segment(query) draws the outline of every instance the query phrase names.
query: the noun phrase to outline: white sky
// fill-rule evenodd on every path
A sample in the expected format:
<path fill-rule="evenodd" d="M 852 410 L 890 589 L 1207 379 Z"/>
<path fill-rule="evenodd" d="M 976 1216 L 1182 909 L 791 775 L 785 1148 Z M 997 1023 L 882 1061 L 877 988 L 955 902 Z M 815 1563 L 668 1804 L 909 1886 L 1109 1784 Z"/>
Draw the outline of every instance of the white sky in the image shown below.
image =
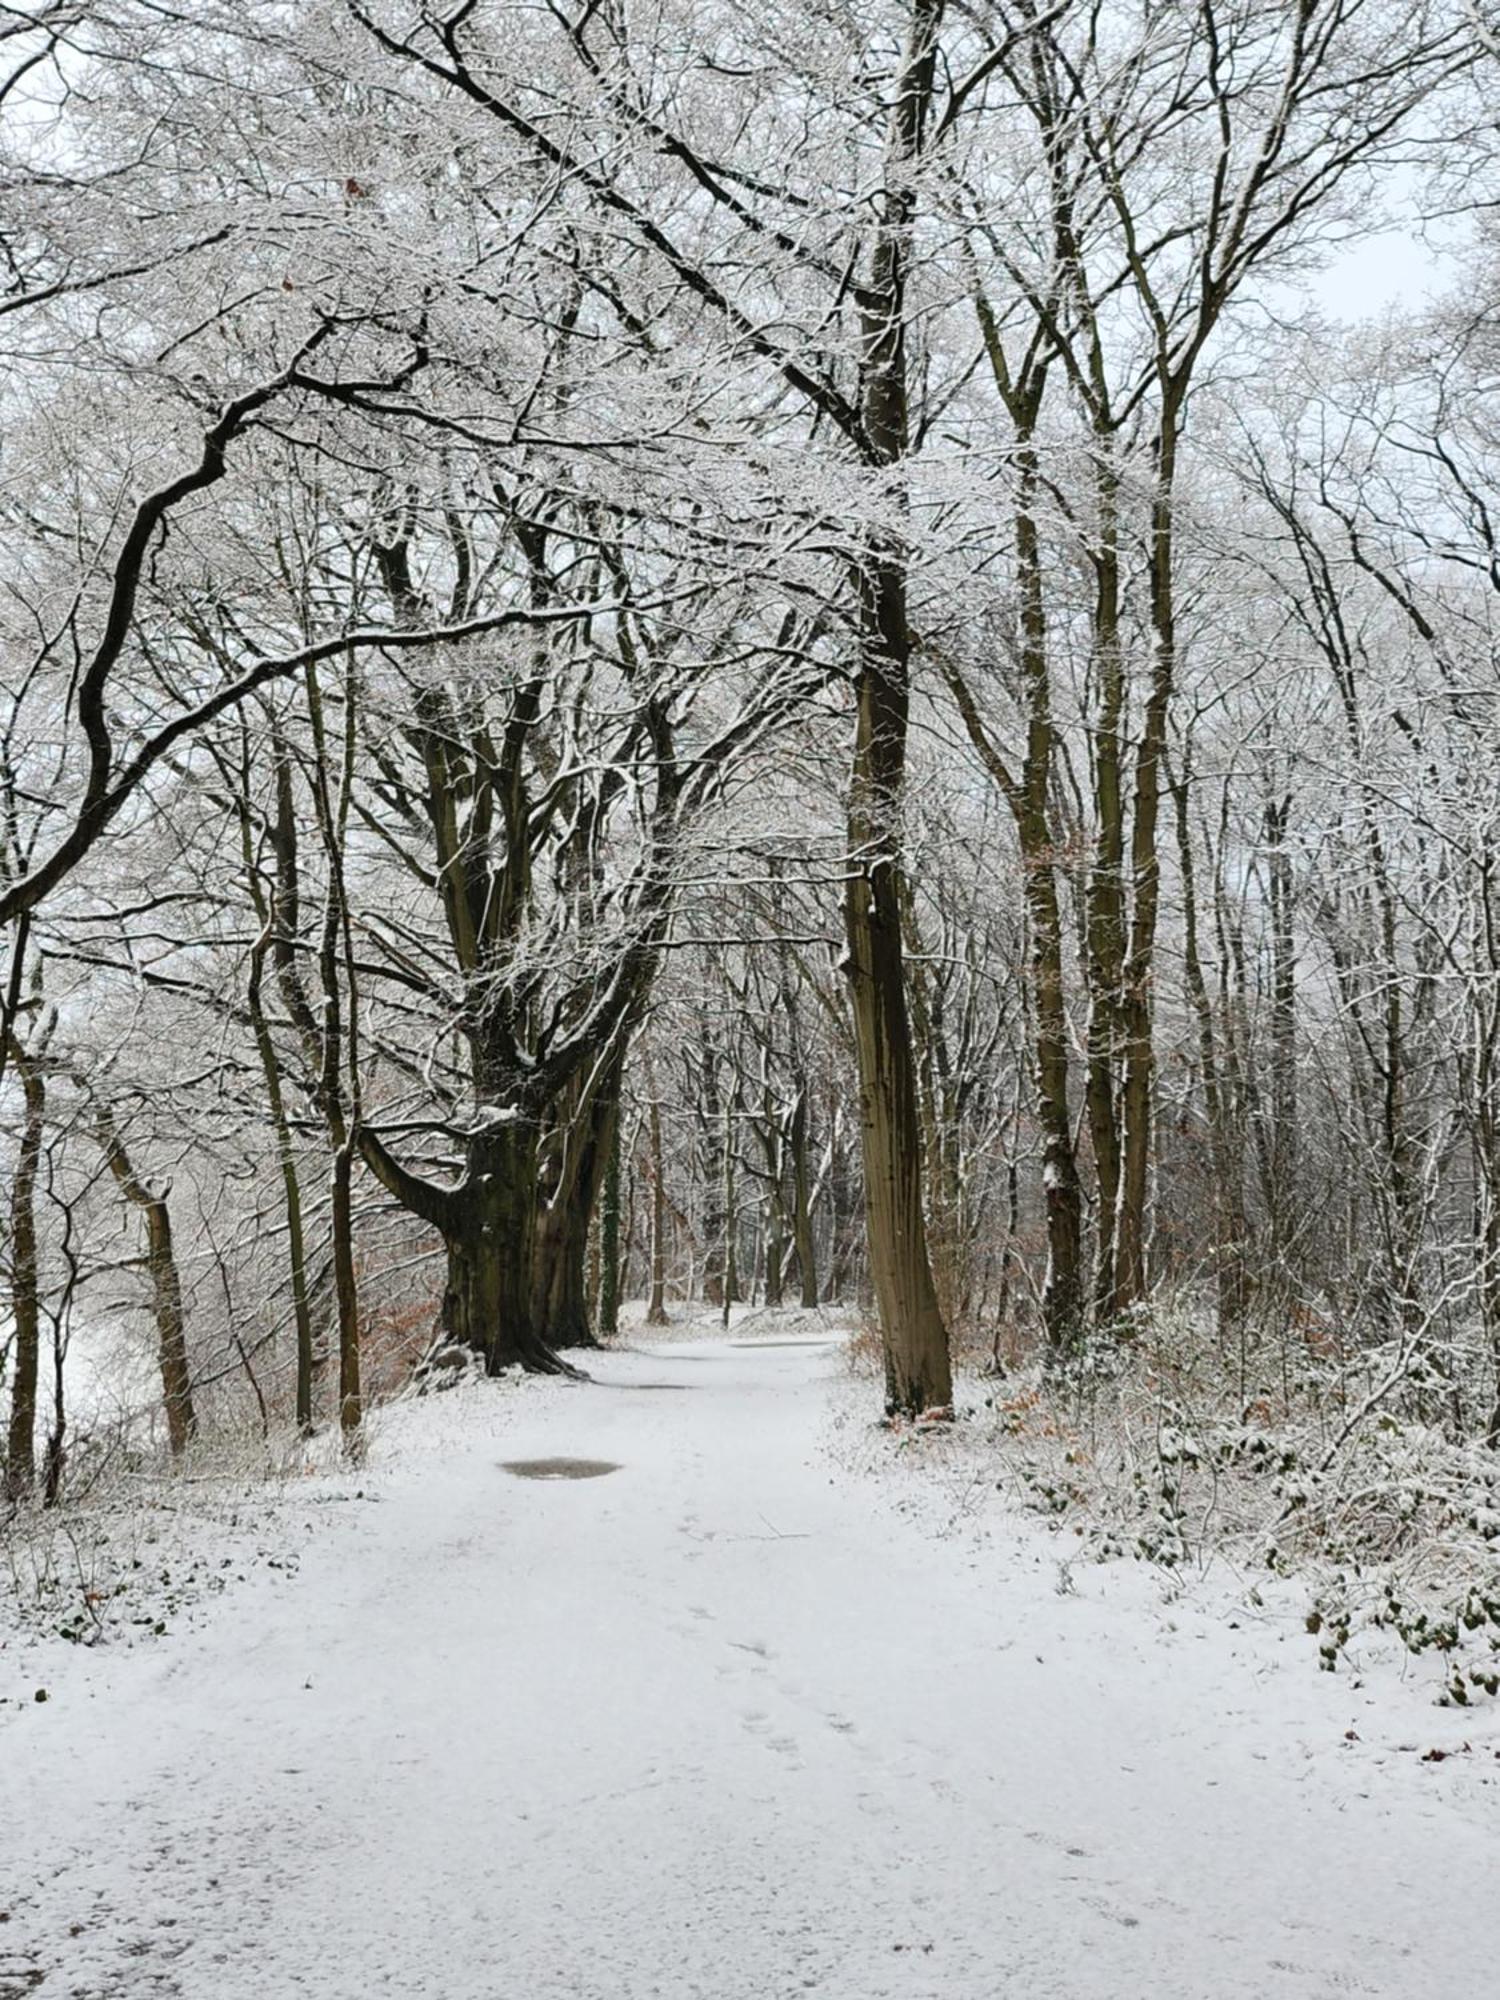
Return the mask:
<path fill-rule="evenodd" d="M 1321 309 L 1333 317 L 1350 323 L 1379 314 L 1392 307 L 1418 306 L 1451 282 L 1451 258 L 1408 229 L 1394 228 L 1349 245 L 1332 260 L 1327 269 L 1309 282 L 1307 290 Z"/>

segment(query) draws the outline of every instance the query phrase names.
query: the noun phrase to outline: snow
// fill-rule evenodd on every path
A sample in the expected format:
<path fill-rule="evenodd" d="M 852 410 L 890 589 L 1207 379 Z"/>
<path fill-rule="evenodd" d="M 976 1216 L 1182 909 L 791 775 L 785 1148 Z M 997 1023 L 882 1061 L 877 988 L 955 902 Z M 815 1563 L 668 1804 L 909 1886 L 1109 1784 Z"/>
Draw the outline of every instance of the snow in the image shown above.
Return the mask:
<path fill-rule="evenodd" d="M 1056 1537 L 966 1483 L 958 1506 L 948 1443 L 875 1432 L 869 1382 L 852 1381 L 839 1342 L 793 1314 L 590 1358 L 596 1381 L 473 1384 L 386 1411 L 341 1507 L 279 1499 L 267 1522 L 297 1546 L 296 1568 L 258 1568 L 156 1642 L 81 1648 L 14 1638 L 1 1654 L 0 1992 L 46 1999 L 319 2000 L 651 2000 L 996 2000 L 1215 2000 L 1492 1993 L 1500 1937 L 1494 1878 L 1494 1726 L 1434 1711 L 1424 1686 L 1318 1674 L 1305 1633 L 1235 1613 L 1212 1578 L 1171 1602 L 1140 1566 L 1064 1570 Z M 616 1461 L 618 1472 L 584 1480 L 512 1478 L 502 1461 L 562 1457 Z"/>

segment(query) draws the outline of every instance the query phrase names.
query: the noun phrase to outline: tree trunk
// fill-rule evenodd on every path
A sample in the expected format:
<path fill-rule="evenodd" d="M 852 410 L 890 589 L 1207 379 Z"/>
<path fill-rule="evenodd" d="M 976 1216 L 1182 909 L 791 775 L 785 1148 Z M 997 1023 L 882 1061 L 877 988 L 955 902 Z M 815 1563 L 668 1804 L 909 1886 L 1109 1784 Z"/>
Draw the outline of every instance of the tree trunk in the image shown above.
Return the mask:
<path fill-rule="evenodd" d="M 66 1442 L 68 1427 L 65 1394 L 66 1387 L 65 1370 L 66 1341 L 61 1319 L 54 1321 L 52 1343 L 52 1419 L 45 1448 L 43 1470 L 43 1501 L 48 1508 L 56 1505 L 60 1497 L 67 1464 Z"/>
<path fill-rule="evenodd" d="M 357 705 L 352 687 L 346 690 L 343 780 L 337 800 L 333 797 L 322 697 L 315 669 L 310 664 L 305 677 L 308 712 L 316 753 L 312 785 L 316 817 L 328 864 L 328 884 L 317 957 L 322 989 L 320 1005 L 314 1006 L 305 985 L 299 949 L 300 876 L 298 830 L 290 760 L 278 742 L 275 767 L 277 895 L 271 945 L 282 993 L 312 1076 L 308 1088 L 322 1115 L 330 1150 L 331 1246 L 339 1353 L 339 1423 L 348 1450 L 356 1451 L 363 1414 L 358 1283 L 353 1241 L 352 1184 L 355 1152 L 364 1152 L 359 1106 L 358 1009 L 343 871 L 343 846 L 352 781 Z M 310 1301 L 306 1332 L 299 1326 L 299 1422 L 303 1408 L 310 1427 L 314 1344 Z M 349 1078 L 343 1074 L 347 1038 Z M 347 983 L 347 1021 L 343 988 Z"/>
<path fill-rule="evenodd" d="M 534 1318 L 537 1138 L 534 1124 L 516 1116 L 478 1132 L 469 1144 L 464 1185 L 449 1197 L 442 1227 L 448 1257 L 448 1279 L 443 1305 L 443 1326 L 451 1338 L 483 1354 L 487 1373 L 495 1375 L 512 1366 L 548 1373 L 574 1373 L 549 1347 Z"/>
<path fill-rule="evenodd" d="M 804 1311 L 815 1308 L 819 1301 L 815 1243 L 811 1210 L 807 1123 L 807 1099 L 805 1091 L 799 1091 L 790 1122 L 789 1145 L 791 1156 L 793 1197 L 792 1220 L 794 1245 L 799 1269 L 800 1303 Z"/>
<path fill-rule="evenodd" d="M 1296 958 L 1293 903 L 1294 882 L 1287 842 L 1291 797 L 1266 802 L 1264 819 L 1267 844 L 1272 955 L 1270 1189 L 1273 1255 L 1279 1268 L 1287 1268 L 1291 1244 L 1297 1232 Z M 1394 980 L 1394 966 L 1388 975 Z"/>
<path fill-rule="evenodd" d="M 1056 758 L 1056 733 L 1051 700 L 1048 620 L 1038 517 L 1043 479 L 1034 436 L 1047 383 L 1046 369 L 1028 367 L 1021 381 L 1012 378 L 997 322 L 987 300 L 978 301 L 980 325 L 995 382 L 1017 431 L 1014 456 L 1019 478 L 1014 520 L 1019 659 L 1026 713 L 1025 759 L 1019 778 L 993 743 L 961 674 L 950 665 L 948 679 L 970 737 L 1006 799 L 1016 822 L 1028 926 L 1030 987 L 1034 1029 L 1033 1061 L 1038 1115 L 1043 1141 L 1043 1192 L 1049 1246 L 1041 1313 L 1049 1365 L 1065 1359 L 1076 1349 L 1084 1323 L 1083 1204 L 1074 1143 L 1070 1096 L 1069 1028 L 1064 987 L 1064 953 L 1057 855 L 1049 810 Z"/>
<path fill-rule="evenodd" d="M 358 1288 L 353 1243 L 352 1198 L 353 1141 L 345 1135 L 334 1153 L 331 1184 L 334 1281 L 338 1329 L 340 1431 L 348 1442 L 359 1434 L 363 1416 Z"/>
<path fill-rule="evenodd" d="M 151 1200 L 145 1211 L 148 1236 L 148 1261 L 153 1287 L 154 1309 L 159 1341 L 159 1360 L 171 1452 L 180 1457 L 197 1430 L 185 1336 L 185 1320 L 179 1273 L 175 1258 L 169 1209 L 164 1195 Z"/>
<path fill-rule="evenodd" d="M 659 1098 L 655 1094 L 654 1080 L 648 1067 L 648 1086 L 652 1091 L 648 1123 L 651 1190 L 650 1292 L 645 1324 L 656 1326 L 668 1324 L 665 1301 L 667 1211 L 664 1172 L 664 1155 Z"/>
<path fill-rule="evenodd" d="M 1017 808 L 1029 926 L 1039 1123 L 1043 1139 L 1043 1191 L 1048 1237 L 1048 1258 L 1041 1309 L 1049 1361 L 1065 1360 L 1077 1347 L 1084 1314 L 1082 1196 L 1074 1148 L 1069 1082 L 1069 1036 L 1064 985 L 1063 935 L 1057 873 L 1048 807 L 1053 770 L 1055 737 L 1050 697 L 1050 675 L 1039 535 L 1035 510 L 1040 470 L 1028 431 L 1021 454 L 1022 498 L 1016 521 L 1022 662 L 1027 694 L 1027 745 Z"/>
<path fill-rule="evenodd" d="M 950 663 L 946 676 L 970 738 L 1011 808 L 1020 845 L 1027 924 L 1037 1115 L 1043 1138 L 1043 1188 L 1049 1250 L 1041 1309 L 1049 1363 L 1061 1361 L 1074 1351 L 1083 1326 L 1082 1195 L 1074 1147 L 1069 1084 L 1069 1030 L 1064 991 L 1063 933 L 1049 798 L 1055 751 L 1039 541 L 1034 508 L 1040 467 L 1025 428 L 1017 455 L 1022 475 L 1021 501 L 1015 519 L 1020 620 L 1020 654 L 1026 697 L 1027 723 L 1024 764 L 1019 780 L 994 744 L 962 675 Z M 1019 426 L 1029 425 L 1036 411 L 1011 398 Z"/>
<path fill-rule="evenodd" d="M 1124 823 L 1121 744 L 1126 694 L 1124 658 L 1120 630 L 1120 572 L 1118 530 L 1118 475 L 1110 457 L 1110 439 L 1099 439 L 1098 506 L 1093 644 L 1100 691 L 1098 724 L 1094 732 L 1093 777 L 1097 823 L 1086 894 L 1084 966 L 1089 992 L 1085 1097 L 1097 1195 L 1097 1232 L 1093 1284 L 1093 1310 L 1099 1321 L 1108 1321 L 1115 1312 L 1115 1232 L 1121 1173 L 1117 1072 L 1125 943 L 1124 888 Z"/>
<path fill-rule="evenodd" d="M 269 937 L 259 941 L 252 955 L 247 991 L 247 1007 L 259 1055 L 277 1153 L 287 1227 L 289 1264 L 295 1334 L 295 1413 L 298 1430 L 307 1437 L 314 1429 L 313 1402 L 314 1347 L 300 1181 L 289 1119 L 286 1112 L 280 1060 L 265 1013 L 262 998 L 262 964 Z"/>
<path fill-rule="evenodd" d="M 951 1404 L 952 1390 L 948 1343 L 929 1262 L 923 1195 L 923 1160 L 916 1083 L 905 996 L 896 825 L 902 786 L 908 703 L 904 579 L 898 570 L 883 564 L 868 587 L 870 621 L 885 633 L 892 658 L 870 658 L 860 676 L 855 765 L 850 791 L 850 865 L 845 910 L 852 1006 L 858 1060 L 869 1260 L 883 1337 L 887 1411 L 912 1414 Z"/>
<path fill-rule="evenodd" d="M 108 1166 L 128 1200 L 143 1213 L 147 1232 L 147 1268 L 152 1287 L 153 1315 L 157 1332 L 158 1359 L 170 1447 L 173 1457 L 182 1455 L 197 1430 L 186 1344 L 185 1319 L 180 1279 L 175 1258 L 167 1191 L 150 1188 L 137 1174 L 110 1112 L 99 1114 L 98 1131 Z"/>
<path fill-rule="evenodd" d="M 1222 1345 L 1239 1340 L 1249 1300 L 1242 1151 L 1233 1125 L 1234 1098 L 1219 1057 L 1212 1005 L 1203 969 L 1199 940 L 1197 881 L 1191 838 L 1189 807 L 1190 767 L 1185 756 L 1181 780 L 1168 777 L 1175 803 L 1179 862 L 1183 892 L 1183 952 L 1187 989 L 1197 1026 L 1204 1098 L 1210 1138 L 1211 1209 L 1214 1225 L 1213 1260 L 1216 1280 L 1218 1329 Z"/>
<path fill-rule="evenodd" d="M 1154 649 L 1151 678 L 1136 757 L 1130 861 L 1133 897 L 1121 1011 L 1123 1035 L 1122 1156 L 1116 1227 L 1115 1307 L 1123 1312 L 1145 1299 L 1148 1282 L 1147 1258 L 1155 1078 L 1154 1051 L 1154 971 L 1160 880 L 1157 828 L 1169 712 L 1175 684 L 1176 655 L 1174 545 L 1174 479 L 1181 387 L 1164 389 L 1151 524 L 1150 610 Z"/>
<path fill-rule="evenodd" d="M 770 1309 L 780 1309 L 784 1296 L 785 1226 L 785 1207 L 780 1187 L 772 1187 L 767 1198 L 764 1235 L 764 1255 L 765 1263 L 763 1287 L 764 1304 Z"/>
<path fill-rule="evenodd" d="M 1041 1313 L 1050 1363 L 1062 1362 L 1075 1351 L 1082 1331 L 1084 1308 L 1082 1265 L 1082 1197 L 1074 1149 L 1068 1085 L 1068 1033 L 1063 988 L 1062 936 L 1055 875 L 1050 867 L 1030 876 L 1028 900 L 1031 918 L 1031 968 L 1036 1025 L 1036 1059 L 1039 1121 L 1043 1139 L 1043 1191 L 1048 1240 L 1048 1255 Z"/>
<path fill-rule="evenodd" d="M 13 1043 L 13 1054 L 24 1085 L 25 1112 L 20 1149 L 11 1192 L 10 1294 L 14 1336 L 12 1389 L 4 1485 L 7 1497 L 16 1500 L 32 1490 L 35 1479 L 35 1433 L 40 1355 L 40 1302 L 35 1200 L 45 1125 L 45 1084 L 41 1073 Z"/>
<path fill-rule="evenodd" d="M 618 1097 L 608 1143 L 598 1229 L 599 1277 L 597 1313 L 597 1335 L 602 1342 L 618 1336 L 618 1312 L 621 1281 L 621 1114 Z"/>
<path fill-rule="evenodd" d="M 597 1344 L 589 1316 L 587 1274 L 590 1217 L 581 1185 L 567 1202 L 543 1212 L 537 1222 L 536 1252 L 538 1272 L 533 1315 L 537 1332 L 550 1348 L 590 1347 Z"/>
<path fill-rule="evenodd" d="M 835 1108 L 832 1119 L 828 1147 L 828 1166 L 829 1252 L 827 1274 L 821 1293 L 823 1304 L 838 1304 L 848 1297 L 857 1245 L 854 1239 L 856 1206 L 860 1198 L 851 1186 L 853 1178 L 846 1148 L 842 1140 L 842 1121 Z"/>
<path fill-rule="evenodd" d="M 739 1222 L 733 1120 L 734 1097 L 732 1093 L 725 1099 L 722 1155 L 723 1167 L 723 1253 L 721 1287 L 721 1301 L 725 1326 L 729 1323 L 730 1307 L 740 1299 L 739 1262 Z"/>
<path fill-rule="evenodd" d="M 1476 1159 L 1476 1184 L 1481 1312 L 1492 1372 L 1492 1398 L 1484 1439 L 1490 1449 L 1500 1449 L 1500 1140 L 1486 1059 L 1482 1067 L 1482 1091 L 1474 1140 Z"/>
<path fill-rule="evenodd" d="M 552 1348 L 591 1347 L 599 1344 L 589 1314 L 587 1272 L 590 1232 L 598 1208 L 619 1121 L 620 1065 L 612 1065 L 583 1107 L 576 1106 L 576 1093 L 570 1093 L 556 1115 L 566 1124 L 551 1135 L 556 1148 L 550 1194 L 539 1210 L 536 1223 L 534 1323 L 542 1339 Z"/>
<path fill-rule="evenodd" d="M 726 1171 L 725 1128 L 718 1084 L 718 1051 L 706 1037 L 703 1044 L 698 1108 L 702 1134 L 701 1158 L 704 1194 L 702 1217 L 704 1252 L 702 1275 L 702 1296 L 704 1303 L 721 1308 L 725 1302 L 725 1272 L 728 1249 L 728 1219 L 725 1208 Z"/>
<path fill-rule="evenodd" d="M 883 1341 L 888 1412 L 910 1414 L 952 1406 L 949 1340 L 938 1302 L 928 1253 L 919 1108 L 907 1008 L 901 921 L 902 812 L 910 700 L 911 652 L 904 553 L 898 544 L 876 537 L 867 548 L 857 578 L 861 655 L 856 683 L 855 737 L 848 797 L 849 854 L 844 912 L 854 1036 L 859 1073 L 867 1242 Z M 887 172 L 863 317 L 863 415 L 871 456 L 880 467 L 899 467 L 909 447 L 909 389 L 905 332 L 906 268 L 915 201 L 911 179 L 933 90 L 936 38 L 943 0 L 914 0 L 910 41 L 897 77 L 888 138 Z"/>

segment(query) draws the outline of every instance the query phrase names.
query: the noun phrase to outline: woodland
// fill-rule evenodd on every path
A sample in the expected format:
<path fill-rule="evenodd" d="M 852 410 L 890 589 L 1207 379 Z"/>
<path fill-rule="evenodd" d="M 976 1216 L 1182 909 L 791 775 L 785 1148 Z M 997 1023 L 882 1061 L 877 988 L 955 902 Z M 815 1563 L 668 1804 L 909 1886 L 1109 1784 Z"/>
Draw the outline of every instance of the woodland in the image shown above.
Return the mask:
<path fill-rule="evenodd" d="M 487 1372 L 581 1370 L 621 1326 L 747 1303 L 857 1312 L 891 1424 L 951 1416 L 955 1368 L 982 1370 L 1026 1412 L 1133 1381 L 1148 1402 L 1190 1383 L 1230 1418 L 1240 1457 L 1281 1422 L 1314 1424 L 1319 1468 L 1376 1426 L 1461 1457 L 1471 1487 L 1500 1443 L 1500 34 L 1486 0 L 544 0 L 50 0 L 0 8 L 0 864 L 5 1486 L 11 1511 L 60 1500 L 113 1455 L 201 1456 L 227 1436 L 360 1435 L 376 1402 L 474 1352 Z M 125 1356 L 147 1387 L 107 1422 L 97 1386 Z M 1401 297 L 1379 281 L 1386 256 L 1417 273 Z"/>

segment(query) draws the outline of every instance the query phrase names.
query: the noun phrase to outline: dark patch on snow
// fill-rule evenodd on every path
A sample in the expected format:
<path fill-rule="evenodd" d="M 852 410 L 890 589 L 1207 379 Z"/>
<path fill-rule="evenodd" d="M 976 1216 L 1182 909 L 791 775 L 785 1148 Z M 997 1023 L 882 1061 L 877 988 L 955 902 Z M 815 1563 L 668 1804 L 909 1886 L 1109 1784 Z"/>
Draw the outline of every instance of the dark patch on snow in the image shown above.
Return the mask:
<path fill-rule="evenodd" d="M 604 1476 L 620 1468 L 617 1462 L 559 1457 L 502 1462 L 501 1468 L 515 1476 L 535 1480 L 586 1479 Z"/>

